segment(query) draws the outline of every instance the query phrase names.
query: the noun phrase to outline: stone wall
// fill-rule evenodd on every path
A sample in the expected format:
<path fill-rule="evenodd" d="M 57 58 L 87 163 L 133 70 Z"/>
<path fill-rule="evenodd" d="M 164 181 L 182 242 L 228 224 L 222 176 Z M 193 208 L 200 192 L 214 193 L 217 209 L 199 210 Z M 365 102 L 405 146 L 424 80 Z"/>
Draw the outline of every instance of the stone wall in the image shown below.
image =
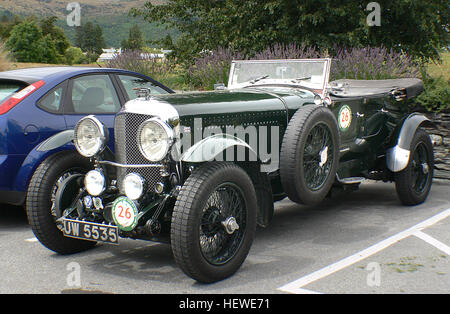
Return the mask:
<path fill-rule="evenodd" d="M 450 180 L 450 112 L 445 113 L 431 114 L 425 114 L 429 119 L 435 123 L 436 128 L 426 128 L 432 139 L 434 147 L 435 167 L 434 177 L 437 178 Z"/>

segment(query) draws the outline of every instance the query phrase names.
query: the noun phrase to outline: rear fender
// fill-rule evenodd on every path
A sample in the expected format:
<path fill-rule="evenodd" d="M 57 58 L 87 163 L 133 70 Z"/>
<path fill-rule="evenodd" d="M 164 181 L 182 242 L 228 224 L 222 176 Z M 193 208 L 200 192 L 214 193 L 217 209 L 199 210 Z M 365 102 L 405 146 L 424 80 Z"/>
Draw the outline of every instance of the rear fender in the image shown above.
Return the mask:
<path fill-rule="evenodd" d="M 416 113 L 412 113 L 404 120 L 402 124 L 394 134 L 398 134 L 394 139 L 393 147 L 388 149 L 386 155 L 386 161 L 388 169 L 394 172 L 398 172 L 404 170 L 408 164 L 411 154 L 410 149 L 411 143 L 418 128 L 422 126 L 435 126 L 428 118 L 421 114 Z"/>
<path fill-rule="evenodd" d="M 29 182 L 33 174 L 39 165 L 47 158 L 52 155 L 62 151 L 72 151 L 76 152 L 76 149 L 73 143 L 73 130 L 67 130 L 56 134 L 38 145 L 28 154 L 20 168 L 15 180 L 13 190 L 25 192 L 27 190 Z"/>
<path fill-rule="evenodd" d="M 73 141 L 74 137 L 74 130 L 65 130 L 54 135 L 47 139 L 37 146 L 36 150 L 40 152 L 45 152 L 53 150 L 65 145 Z"/>

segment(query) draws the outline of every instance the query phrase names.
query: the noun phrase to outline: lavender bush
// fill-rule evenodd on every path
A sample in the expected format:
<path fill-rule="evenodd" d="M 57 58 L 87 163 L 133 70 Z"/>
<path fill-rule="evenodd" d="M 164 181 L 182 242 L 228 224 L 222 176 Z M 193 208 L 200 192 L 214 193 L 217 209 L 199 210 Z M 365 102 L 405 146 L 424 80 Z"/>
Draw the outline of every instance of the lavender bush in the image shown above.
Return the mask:
<path fill-rule="evenodd" d="M 286 59 L 301 59 L 318 58 L 322 57 L 319 51 L 312 47 L 308 47 L 304 45 L 290 44 L 286 45 L 274 44 L 276 45 L 267 48 L 261 52 L 255 54 L 251 59 L 260 60 Z"/>
<path fill-rule="evenodd" d="M 215 83 L 227 83 L 230 68 L 232 60 L 243 59 L 242 55 L 228 48 L 221 48 L 221 47 L 214 51 L 203 52 L 200 57 L 196 58 L 193 65 L 190 66 L 187 73 L 187 81 L 196 88 L 209 90 L 213 89 Z"/>
<path fill-rule="evenodd" d="M 116 54 L 112 60 L 106 62 L 106 66 L 112 68 L 119 68 L 128 70 L 143 74 L 153 78 L 157 80 L 162 80 L 173 71 L 174 67 L 170 62 L 165 59 L 161 58 L 155 58 L 151 56 L 151 54 L 146 53 L 142 53 L 136 50 L 128 50 L 120 54 Z"/>
<path fill-rule="evenodd" d="M 387 49 L 383 47 L 367 47 L 365 48 L 352 48 L 348 49 L 340 48 L 335 48 L 331 70 L 331 80 L 346 78 L 347 79 L 374 80 L 410 77 L 421 78 L 420 67 L 407 55 Z"/>
<path fill-rule="evenodd" d="M 310 47 L 300 46 L 294 44 L 286 45 L 280 45 L 276 44 L 250 57 L 234 51 L 229 48 L 219 48 L 213 51 L 203 53 L 200 57 L 196 58 L 193 65 L 188 70 L 188 79 L 195 88 L 206 89 L 213 89 L 214 84 L 219 83 L 227 83 L 232 59 L 233 60 L 245 60 L 250 59 L 257 60 L 280 59 L 290 59 L 313 58 L 320 57 L 320 54 L 314 49 Z"/>
<path fill-rule="evenodd" d="M 333 60 L 331 70 L 331 80 L 346 78 L 349 79 L 364 79 L 369 80 L 386 79 L 408 77 L 421 77 L 420 67 L 408 56 L 382 47 L 352 48 L 348 49 L 334 47 L 332 55 L 328 52 L 320 52 L 313 47 L 301 46 L 295 44 L 283 45 L 276 44 L 250 57 L 245 56 L 230 49 L 220 48 L 214 51 L 203 53 L 200 57 L 196 58 L 194 63 L 188 70 L 187 75 L 187 79 L 195 88 L 202 89 L 212 89 L 215 83 L 227 83 L 230 64 L 233 59 L 254 59 L 258 60 L 279 59 L 293 59 L 316 58 L 331 57 Z"/>

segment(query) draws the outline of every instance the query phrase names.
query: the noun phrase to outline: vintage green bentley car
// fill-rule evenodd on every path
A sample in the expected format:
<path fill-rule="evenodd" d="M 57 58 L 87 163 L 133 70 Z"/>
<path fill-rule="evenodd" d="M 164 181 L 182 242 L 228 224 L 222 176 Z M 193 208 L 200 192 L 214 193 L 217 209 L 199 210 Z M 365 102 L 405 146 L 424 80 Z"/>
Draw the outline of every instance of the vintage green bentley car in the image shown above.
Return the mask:
<path fill-rule="evenodd" d="M 50 167 L 55 183 L 49 207 L 29 205 L 27 209 L 30 223 L 36 236 L 45 247 L 62 254 L 78 252 L 94 246 L 97 241 L 118 244 L 120 238 L 140 239 L 170 243 L 176 263 L 189 276 L 200 282 L 214 282 L 225 278 L 236 272 L 248 254 L 258 225 L 267 226 L 273 217 L 274 202 L 286 198 L 302 204 L 317 204 L 330 194 L 332 188 L 353 190 L 365 179 L 394 181 L 400 201 L 408 206 L 424 202 L 430 190 L 433 176 L 433 148 L 429 136 L 421 127 L 430 123 L 425 116 L 407 111 L 411 100 L 424 89 L 419 79 L 404 79 L 373 81 L 344 80 L 329 82 L 330 59 L 301 60 L 237 61 L 232 63 L 228 86 L 218 85 L 215 91 L 151 96 L 147 90 L 139 90 L 140 97 L 127 103 L 116 116 L 114 134 L 109 134 L 100 117 L 88 116 L 80 120 L 75 129 L 73 141 L 80 155 L 76 167 L 68 173 L 58 173 L 58 160 Z M 114 153 L 105 145 L 113 135 L 115 143 Z"/>

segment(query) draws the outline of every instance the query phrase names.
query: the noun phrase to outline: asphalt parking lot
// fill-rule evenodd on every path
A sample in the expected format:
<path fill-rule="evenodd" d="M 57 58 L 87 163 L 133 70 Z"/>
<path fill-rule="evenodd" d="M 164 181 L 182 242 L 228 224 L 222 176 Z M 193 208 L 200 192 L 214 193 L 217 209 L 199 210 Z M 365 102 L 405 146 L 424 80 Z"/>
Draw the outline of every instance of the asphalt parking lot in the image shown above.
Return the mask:
<path fill-rule="evenodd" d="M 276 203 L 276 213 L 272 223 L 267 229 L 259 229 L 250 254 L 240 270 L 232 278 L 210 285 L 199 284 L 184 275 L 174 262 L 169 245 L 141 241 L 123 240 L 119 246 L 101 244 L 89 251 L 69 256 L 61 256 L 49 251 L 37 242 L 26 220 L 26 216 L 21 208 L 0 205 L 0 293 L 161 293 L 165 294 L 178 293 L 198 294 L 215 293 L 221 294 L 336 293 L 450 293 L 450 181 L 435 180 L 427 202 L 415 207 L 404 207 L 398 201 L 393 184 L 367 182 L 362 184 L 359 191 L 335 196 L 314 207 L 301 206 L 286 200 Z"/>

